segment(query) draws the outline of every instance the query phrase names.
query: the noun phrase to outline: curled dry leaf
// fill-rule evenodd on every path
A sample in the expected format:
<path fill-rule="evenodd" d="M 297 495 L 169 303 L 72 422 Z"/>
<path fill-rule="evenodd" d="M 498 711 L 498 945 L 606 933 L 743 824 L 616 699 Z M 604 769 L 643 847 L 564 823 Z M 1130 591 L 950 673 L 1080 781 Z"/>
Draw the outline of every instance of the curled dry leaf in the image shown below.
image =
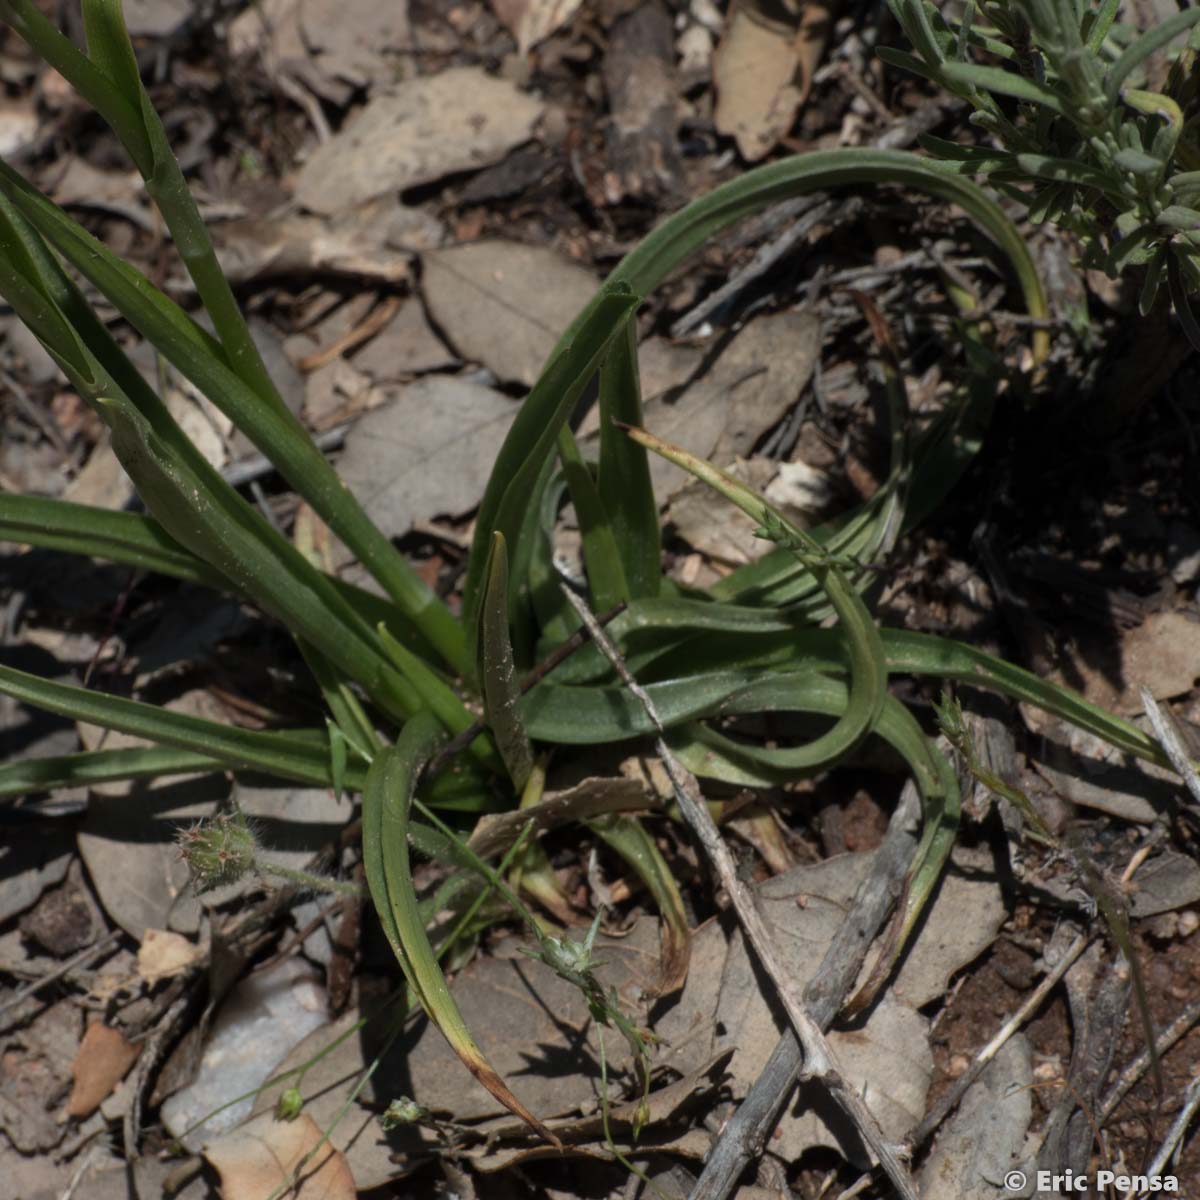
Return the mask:
<path fill-rule="evenodd" d="M 74 1119 L 82 1119 L 92 1114 L 120 1082 L 138 1057 L 142 1046 L 129 1042 L 119 1030 L 97 1021 L 88 1026 L 71 1068 L 73 1083 L 67 1106 L 67 1114 Z"/>
<path fill-rule="evenodd" d="M 322 1131 L 309 1115 L 302 1113 L 291 1121 L 280 1121 L 266 1112 L 205 1148 L 205 1156 L 219 1174 L 222 1200 L 264 1200 L 282 1187 L 289 1200 L 354 1200 L 356 1193 L 355 1181 L 344 1155 L 326 1142 L 322 1144 Z"/>
<path fill-rule="evenodd" d="M 137 955 L 137 974 L 147 983 L 152 984 L 163 978 L 181 973 L 202 958 L 204 952 L 191 940 L 177 933 L 158 929 L 147 929 Z"/>

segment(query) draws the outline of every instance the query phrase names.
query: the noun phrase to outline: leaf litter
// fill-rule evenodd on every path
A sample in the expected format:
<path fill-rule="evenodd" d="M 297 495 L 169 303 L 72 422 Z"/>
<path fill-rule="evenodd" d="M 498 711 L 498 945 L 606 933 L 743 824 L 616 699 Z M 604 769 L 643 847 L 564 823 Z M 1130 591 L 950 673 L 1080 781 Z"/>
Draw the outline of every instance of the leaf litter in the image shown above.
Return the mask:
<path fill-rule="evenodd" d="M 681 1139 L 675 1121 L 686 1098 L 694 1111 L 697 1089 L 738 1099 L 751 1086 L 785 1023 L 764 995 L 741 935 L 725 918 L 711 920 L 694 932 L 689 978 L 679 995 L 656 1001 L 649 994 L 658 973 L 658 922 L 642 917 L 620 938 L 601 936 L 596 943 L 597 973 L 661 1040 L 651 1059 L 656 1073 L 650 1108 L 666 1123 L 666 1130 L 646 1129 L 637 1144 L 618 1134 L 627 1154 L 658 1145 L 695 1158 L 706 1152 L 708 1139 Z M 579 991 L 520 952 L 520 940 L 506 939 L 458 973 L 452 986 L 458 1004 L 488 1057 L 502 1074 L 518 1083 L 523 1100 L 576 1152 L 605 1156 L 595 1119 L 599 1081 L 595 1026 Z M 457 1058 L 436 1030 L 418 1017 L 382 1060 L 347 1119 L 332 1133 L 332 1143 L 343 1150 L 359 1187 L 370 1187 L 407 1172 L 451 1138 L 468 1160 L 492 1171 L 542 1151 L 526 1145 L 525 1130 L 484 1089 L 467 1086 L 454 1070 Z M 918 1009 L 942 995 L 949 977 L 989 947 L 1006 913 L 998 885 L 978 859 L 966 859 L 967 873 L 950 873 L 894 986 L 863 1026 L 830 1035 L 856 1087 L 867 1090 L 887 1132 L 898 1139 L 921 1117 L 932 1071 L 928 1022 Z M 873 858 L 862 852 L 795 869 L 758 887 L 759 902 L 799 987 L 812 975 Z M 299 1086 L 317 1123 L 331 1122 L 353 1082 L 372 1060 L 384 1021 L 376 1020 L 364 1036 L 350 1036 L 307 1070 Z M 820 1144 L 856 1154 L 818 1096 L 804 1094 L 785 1114 L 768 1149 L 787 1161 Z M 385 1135 L 372 1116 L 400 1096 L 417 1096 L 436 1120 Z M 313 1032 L 276 1066 L 276 1075 L 299 1066 L 355 1026 L 358 1013 Z M 627 1047 L 609 1038 L 610 1081 L 630 1078 Z M 279 1084 L 258 1097 L 256 1112 L 270 1112 L 285 1085 Z"/>
<path fill-rule="evenodd" d="M 255 306 L 278 299 L 284 313 L 297 301 L 289 289 L 308 287 L 314 275 L 322 277 L 312 289 L 326 293 L 357 286 L 390 289 L 405 296 L 404 313 L 423 317 L 413 290 L 422 283 L 417 257 L 452 240 L 519 238 L 522 245 L 553 238 L 555 246 L 586 247 L 587 271 L 592 260 L 602 263 L 621 249 L 621 239 L 657 217 L 655 188 L 630 186 L 611 147 L 617 143 L 605 121 L 612 116 L 631 127 L 639 116 L 633 103 L 622 103 L 616 87 L 606 96 L 610 84 L 591 88 L 575 87 L 586 75 L 589 85 L 597 82 L 599 61 L 613 75 L 629 58 L 612 50 L 617 22 L 630 6 L 616 2 L 576 9 L 569 3 L 528 0 L 506 6 L 520 11 L 510 20 L 527 22 L 515 57 L 511 56 L 512 42 L 499 41 L 503 54 L 492 53 L 488 9 L 476 3 L 456 5 L 447 17 L 444 13 L 429 15 L 429 6 L 415 3 L 413 21 L 408 20 L 407 4 L 381 6 L 351 0 L 333 6 L 328 0 L 272 0 L 246 11 L 232 21 L 243 41 L 236 44 L 246 76 L 265 63 L 278 93 L 271 95 L 262 135 L 244 139 L 249 162 L 277 134 L 286 146 L 289 160 L 296 146 L 317 147 L 341 139 L 354 127 L 352 114 L 339 131 L 321 130 L 321 109 L 336 129 L 351 104 L 363 103 L 368 107 L 378 98 L 389 95 L 393 84 L 400 75 L 406 84 L 464 69 L 462 63 L 499 63 L 507 96 L 527 112 L 537 107 L 537 115 L 532 124 L 521 125 L 519 142 L 546 164 L 540 170 L 549 177 L 566 180 L 567 207 L 582 210 L 581 195 L 603 204 L 608 197 L 619 197 L 620 204 L 598 220 L 584 224 L 585 237 L 580 236 L 580 225 L 538 191 L 538 205 L 533 212 L 528 191 L 540 187 L 540 180 L 523 186 L 508 205 L 494 205 L 486 213 L 454 207 L 456 180 L 446 190 L 429 188 L 436 180 L 414 185 L 427 191 L 416 195 L 397 193 L 410 187 L 391 172 L 395 164 L 383 163 L 379 177 L 372 178 L 371 163 L 361 156 L 354 165 L 361 194 L 383 188 L 364 208 L 352 194 L 327 216 L 305 216 L 273 209 L 269 215 L 253 203 L 242 203 L 250 192 L 237 190 L 234 201 L 225 190 L 226 168 L 232 164 L 218 156 L 206 177 L 202 204 L 242 285 L 255 289 L 249 298 Z M 720 107 L 741 89 L 746 105 L 733 141 L 714 135 L 711 124 L 711 79 L 708 55 L 724 14 L 697 0 L 677 12 L 681 58 L 674 83 L 667 68 L 676 66 L 657 52 L 655 85 L 663 103 L 654 110 L 661 115 L 641 140 L 650 145 L 684 148 L 689 187 L 707 185 L 723 169 L 716 160 L 733 146 L 746 159 L 762 153 L 762 146 L 773 138 L 855 137 L 853 121 L 839 128 L 836 112 L 830 113 L 822 107 L 842 85 L 843 76 L 826 72 L 813 97 L 819 110 L 783 127 L 782 114 L 808 86 L 811 70 L 783 68 L 771 77 L 762 61 L 754 71 L 732 78 L 727 72 L 721 94 L 717 97 L 718 128 L 725 127 L 726 112 Z M 1016 1110 L 1004 1116 L 1004 1132 L 985 1119 L 990 1112 L 1015 1108 L 1021 1097 L 1033 1094 L 1023 1090 L 1007 1093 L 999 1085 L 1006 1075 L 1019 1081 L 1027 1078 L 1020 1054 L 1000 1071 L 994 1069 L 970 1093 L 935 1147 L 922 1182 L 933 1189 L 939 1179 L 953 1179 L 945 1194 L 988 1195 L 1002 1155 L 987 1164 L 972 1156 L 983 1141 L 1011 1148 L 1029 1117 Z M 1157 852 L 1132 875 L 1130 907 L 1136 915 L 1179 916 L 1179 939 L 1158 965 L 1166 982 L 1157 997 L 1161 1020 L 1171 1015 L 1170 996 L 1185 996 L 1187 944 L 1182 939 L 1194 925 L 1195 865 L 1188 855 Z M 1128 764 L 1109 757 L 1091 764 L 1055 759 L 1064 769 L 1046 777 L 1067 801 L 1107 813 L 1120 820 L 1148 826 L 1173 804 L 1170 781 L 1134 776 Z M 651 1128 L 643 1134 L 643 1142 L 669 1146 L 686 1160 L 695 1160 L 709 1148 L 710 1135 L 701 1128 L 701 1118 L 711 1114 L 724 1095 L 717 1088 L 723 1072 L 733 1072 L 737 1059 L 719 1056 L 707 1062 L 697 1053 L 699 1067 L 671 1083 L 665 1070 L 656 1088 Z M 76 1048 L 83 1025 L 58 1003 L 44 1011 L 45 1024 L 21 1032 L 27 1044 L 5 1043 L 5 1060 L 20 1081 L 18 1091 L 6 1091 L 5 1119 L 13 1121 L 11 1132 L 22 1130 L 12 1105 L 32 1102 L 34 1109 L 51 1095 L 60 1106 L 69 1086 L 68 1056 L 44 1054 L 46 1039 L 59 1038 L 69 1048 Z M 518 383 L 523 368 L 491 369 L 484 356 L 465 351 L 457 336 L 437 317 L 437 331 L 420 321 L 410 322 L 416 350 L 406 350 L 400 338 L 394 352 L 387 348 L 382 333 L 373 363 L 369 351 L 374 343 L 353 355 L 354 367 L 374 385 L 408 382 L 408 374 L 453 369 L 459 364 L 457 350 L 506 383 Z M 1150 679 L 1140 680 L 1138 662 L 1127 659 L 1119 671 L 1085 646 L 1081 654 L 1069 643 L 1064 648 L 1065 665 L 1080 672 L 1097 696 L 1115 694 L 1135 710 L 1137 685 L 1147 681 L 1159 697 L 1188 697 L 1194 681 L 1185 678 L 1188 656 L 1158 653 Z M 103 203 L 89 207 L 89 218 L 118 230 L 117 237 L 142 236 L 145 216 L 138 195 L 128 195 L 121 173 L 100 172 L 89 187 L 87 170 L 65 179 L 62 198 L 85 204 L 97 198 Z M 40 851 L 43 839 L 17 839 L 18 859 L 11 852 L 4 861 L 5 868 L 27 863 L 17 877 L 6 874 L 0 905 L 10 918 L 19 915 L 43 892 L 61 882 L 67 869 L 62 839 L 45 839 L 47 854 L 41 859 L 29 856 L 30 842 Z M 666 342 L 656 337 L 643 344 L 643 378 L 652 384 L 646 393 L 663 399 L 665 408 L 679 407 L 686 384 L 706 369 L 707 347 Z M 180 900 L 173 887 L 155 893 L 155 899 L 127 923 L 133 938 L 142 937 L 143 952 L 157 940 L 149 934 L 170 923 L 168 916 L 194 922 L 195 934 L 191 938 L 170 932 L 176 957 L 161 962 L 186 969 L 208 951 L 196 938 L 211 920 L 211 911 L 197 905 L 186 917 L 186 900 Z M 14 450 L 6 447 L 1 466 L 5 472 L 4 488 L 14 479 L 22 488 L 31 480 L 49 492 L 59 492 L 68 476 L 61 471 L 61 457 L 42 455 L 37 442 L 18 442 Z M 76 1165 L 63 1172 L 62 1164 L 12 1153 L 9 1142 L 0 1138 L 4 1177 L 23 1195 L 36 1194 L 35 1187 L 53 1185 L 58 1193 L 69 1185 Z M 73 986 L 77 980 L 87 1003 L 117 1004 L 137 972 L 127 950 L 108 960 L 104 971 L 68 976 Z M 101 1200 L 126 1195 L 122 1161 L 100 1153 L 77 1178 L 77 1193 Z M 181 79 L 190 80 L 188 88 L 208 92 L 212 85 L 203 79 L 208 67 L 175 42 L 156 60 L 159 87 L 178 86 Z M 605 1155 L 595 1114 L 582 1112 L 595 1102 L 594 1076 L 581 1072 L 575 1081 L 581 1095 L 577 1110 L 581 1115 L 569 1117 L 579 1146 L 598 1157 Z M 189 15 L 183 7 L 167 2 L 127 6 L 134 25 L 145 36 L 156 37 L 162 30 L 184 28 L 178 24 Z M 518 1142 L 512 1129 L 489 1151 L 484 1143 L 470 1148 L 474 1164 L 483 1171 L 542 1153 Z M 94 473 L 84 478 L 75 496 L 103 496 L 111 504 L 122 504 L 128 497 L 128 484 L 102 466 L 103 454 L 93 453 Z M 3 946 L 20 944 L 21 954 L 4 952 L 5 967 L 45 975 L 56 964 L 11 926 Z M 36 125 L 33 104 L 19 105 L 13 149 L 22 156 L 47 139 L 44 124 Z M 379 1136 L 371 1110 L 363 1109 L 363 1141 L 376 1134 L 376 1149 L 382 1152 L 360 1179 L 381 1181 L 404 1165 L 389 1162 L 387 1140 Z M 477 164 L 446 167 L 445 147 L 460 144 L 459 132 L 440 131 L 442 146 L 427 144 L 412 161 L 431 164 L 429 171 L 476 171 Z M 1172 620 L 1152 620 L 1144 634 L 1146 642 L 1171 647 L 1171 637 L 1178 637 L 1180 648 L 1190 644 L 1190 631 Z M 146 1157 L 132 1163 L 136 1186 L 145 1194 L 162 1194 L 162 1164 Z M 52 75 L 40 79 L 39 106 L 62 113 L 61 82 Z M 355 414 L 347 381 L 357 384 L 356 377 L 332 371 L 330 393 L 340 403 L 344 400 L 346 416 Z M 120 875 L 127 864 L 118 854 L 89 872 L 89 882 L 101 892 L 101 881 Z M 308 114 L 314 128 L 267 128 L 282 112 Z M 429 510 L 422 500 L 399 508 L 394 532 L 410 528 L 409 511 Z M 287 89 L 297 83 L 321 103 L 305 108 Z M 87 460 L 94 434 L 71 442 L 77 461 Z M 7 58 L 10 84 L 29 74 L 20 58 Z M 690 525 L 696 544 L 714 554 L 716 545 L 703 544 L 703 517 L 697 517 Z M 705 270 L 719 277 L 730 260 L 721 252 L 707 265 Z M 120 795 L 93 797 L 93 804 L 108 806 L 114 822 Z M 178 976 L 147 970 L 146 983 L 156 980 L 163 990 Z M 961 1162 L 952 1162 L 952 1142 L 976 1146 Z M 674 112 L 667 112 L 666 96 L 671 85 L 680 89 Z M 203 1180 L 189 1183 L 181 1194 L 189 1199 L 197 1190 L 209 1192 Z M 855 66 L 852 49 L 838 60 L 838 71 Z M 769 5 L 776 15 L 793 14 L 800 6 Z M 287 387 L 289 400 L 298 402 L 304 389 L 299 384 Z M 27 1166 L 34 1161 L 44 1172 L 30 1184 Z M 80 1137 L 102 1127 L 97 1116 L 80 1130 Z M 446 1126 L 425 1140 L 433 1146 L 448 1136 Z M 1061 739 L 1071 751 L 1088 750 L 1077 739 Z M 193 118 L 176 127 L 190 135 L 199 125 Z M 501 149 L 494 159 L 501 169 L 512 156 Z M 55 749 L 75 749 L 74 733 L 60 730 L 70 742 Z M 475 73 L 462 79 L 491 77 L 476 65 L 467 69 Z M 1167 936 L 1165 923 L 1152 925 L 1154 938 Z M 565 93 L 557 81 L 573 75 L 572 90 Z M 1190 582 L 1190 574 L 1181 567 L 1176 582 L 1181 586 Z M 644 179 L 655 173 L 654 155 L 649 166 L 639 168 Z M 64 799 L 77 806 L 83 800 L 81 789 Z M 923 616 L 919 605 L 908 616 L 919 626 Z M 501 1130 L 506 1119 L 503 1115 L 485 1119 Z M 1195 718 L 1194 705 L 1184 701 L 1182 715 Z M 43 1091 L 33 1085 L 41 1072 L 49 1082 Z M 288 1156 L 285 1148 L 272 1146 L 267 1156 Z M 654 938 L 646 935 L 645 954 L 655 953 Z M 36 375 L 36 369 L 17 375 L 26 384 Z M 238 1184 L 240 1166 L 229 1176 L 228 1187 Z M 656 132 L 678 121 L 671 137 Z M 109 603 L 87 591 L 87 603 Z M 462 516 L 472 505 L 444 510 Z M 149 796 L 152 805 L 178 798 Z M 1190 518 L 1182 520 L 1185 535 L 1193 533 Z M 143 916 L 154 923 L 134 933 Z M 105 165 L 110 159 L 99 153 L 91 162 Z M 603 178 L 606 170 L 618 171 L 615 182 Z M 716 952 L 727 961 L 735 957 L 730 949 Z M 753 428 L 757 439 L 765 427 L 756 419 Z M 416 30 L 419 42 L 412 48 L 407 39 Z M 96 833 L 90 816 L 83 834 Z M 447 349 L 438 335 L 446 335 L 455 349 Z M 866 82 L 874 88 L 877 78 L 868 70 Z M 754 450 L 736 450 L 733 462 Z M 210 442 L 214 459 L 224 448 Z M 846 364 L 833 363 L 830 379 Z M 147 1008 L 147 998 L 141 996 L 137 1012 Z M 166 864 L 155 860 L 152 869 L 162 872 Z M 667 1114 L 678 1112 L 681 1116 L 672 1124 Z M 1175 542 L 1187 542 L 1175 528 Z M 237 149 L 243 144 L 236 136 L 230 142 Z M 665 1124 L 666 1131 L 659 1137 L 655 1127 Z M 898 112 L 911 96 L 899 98 Z M 1039 1055 L 1048 1052 L 1044 1042 L 1038 1046 Z M 275 186 L 275 205 L 283 190 Z M 778 346 L 769 347 L 770 355 L 781 352 Z M 575 264 L 559 253 L 559 262 Z M 698 939 L 713 936 L 700 929 Z M 139 857 L 132 847 L 129 863 Z M 1015 924 L 1028 915 L 1018 911 Z M 393 478 L 387 465 L 383 479 Z M 622 1113 L 620 1105 L 614 1107 L 614 1117 Z M 51 1137 L 48 1125 L 38 1126 Z M 944 1141 L 950 1157 L 942 1156 Z M 18 1011 L 29 1012 L 29 1001 Z M 445 502 L 434 495 L 432 504 Z"/>

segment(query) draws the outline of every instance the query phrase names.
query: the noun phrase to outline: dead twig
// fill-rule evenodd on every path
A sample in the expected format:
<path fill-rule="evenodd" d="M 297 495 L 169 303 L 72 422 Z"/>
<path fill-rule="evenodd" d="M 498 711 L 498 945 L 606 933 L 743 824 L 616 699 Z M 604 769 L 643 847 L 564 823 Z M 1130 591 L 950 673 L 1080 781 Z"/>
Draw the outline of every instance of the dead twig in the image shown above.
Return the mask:
<path fill-rule="evenodd" d="M 1117 1106 L 1150 1067 L 1152 1057 L 1146 1048 L 1136 1056 L 1122 1071 L 1103 1099 L 1096 1115 L 1101 1125 L 1110 1117 Z M 1156 1056 L 1161 1060 L 1172 1047 L 1187 1034 L 1200 1019 L 1200 998 L 1189 1004 L 1160 1034 L 1155 1044 Z"/>
<path fill-rule="evenodd" d="M 1149 1165 L 1146 1174 L 1151 1177 L 1162 1175 L 1166 1166 L 1179 1144 L 1187 1128 L 1200 1105 L 1200 1077 L 1190 1083 L 1185 1094 L 1184 1103 L 1171 1126 L 1162 1144 Z M 1138 1188 L 1131 1188 L 1126 1194 L 1127 1200 L 1138 1192 Z"/>
<path fill-rule="evenodd" d="M 114 929 L 98 941 L 17 990 L 0 1004 L 0 1017 L 19 1006 L 26 1000 L 51 983 L 63 977 L 101 955 L 112 947 L 122 934 L 122 930 Z"/>
<path fill-rule="evenodd" d="M 333 361 L 346 351 L 355 347 L 366 341 L 386 326 L 400 308 L 401 300 L 396 296 L 389 296 L 368 314 L 364 320 L 328 345 L 304 357 L 297 362 L 298 370 L 307 373 L 314 371 Z"/>
<path fill-rule="evenodd" d="M 1139 694 L 1155 734 L 1176 771 L 1183 779 L 1194 799 L 1200 804 L 1200 776 L 1186 751 L 1181 738 L 1168 710 L 1165 714 L 1147 688 L 1142 687 Z"/>
<path fill-rule="evenodd" d="M 923 1118 L 910 1135 L 909 1144 L 914 1149 L 922 1144 L 940 1125 L 960 1101 L 966 1092 L 1009 1039 L 1036 1010 L 1086 948 L 1090 940 L 1090 934 L 1079 934 L 1067 948 L 1059 961 L 988 1043 L 976 1055 L 970 1066 L 938 1104 Z"/>
<path fill-rule="evenodd" d="M 699 840 L 733 904 L 747 938 L 771 978 L 804 1051 L 803 1076 L 821 1083 L 830 1093 L 879 1162 L 904 1200 L 919 1200 L 911 1175 L 883 1134 L 873 1114 L 849 1084 L 822 1031 L 806 1008 L 790 981 L 749 889 L 739 879 L 733 858 L 709 814 L 695 777 L 679 762 L 664 739 L 665 730 L 649 695 L 640 687 L 584 601 L 568 589 L 562 589 L 592 637 L 632 693 L 636 696 L 659 733 L 656 744 L 682 815 Z"/>

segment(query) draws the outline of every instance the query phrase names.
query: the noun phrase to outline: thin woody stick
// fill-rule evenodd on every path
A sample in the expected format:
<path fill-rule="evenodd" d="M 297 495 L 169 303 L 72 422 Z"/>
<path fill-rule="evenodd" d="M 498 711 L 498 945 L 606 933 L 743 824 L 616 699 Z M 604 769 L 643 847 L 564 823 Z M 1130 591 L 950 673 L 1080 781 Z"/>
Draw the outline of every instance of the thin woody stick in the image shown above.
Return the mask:
<path fill-rule="evenodd" d="M 822 1031 L 805 1008 L 780 961 L 770 935 L 754 903 L 752 895 L 737 877 L 735 864 L 708 811 L 694 776 L 681 764 L 664 740 L 664 728 L 650 697 L 633 678 L 621 656 L 583 600 L 564 587 L 564 592 L 596 643 L 633 694 L 639 699 L 659 734 L 655 745 L 670 779 L 680 811 L 698 839 L 732 901 L 743 930 L 775 986 L 805 1054 L 804 1077 L 814 1079 L 824 1085 L 857 1129 L 904 1200 L 919 1200 L 912 1177 L 897 1155 L 896 1148 L 887 1142 L 872 1113 L 848 1083 Z"/>

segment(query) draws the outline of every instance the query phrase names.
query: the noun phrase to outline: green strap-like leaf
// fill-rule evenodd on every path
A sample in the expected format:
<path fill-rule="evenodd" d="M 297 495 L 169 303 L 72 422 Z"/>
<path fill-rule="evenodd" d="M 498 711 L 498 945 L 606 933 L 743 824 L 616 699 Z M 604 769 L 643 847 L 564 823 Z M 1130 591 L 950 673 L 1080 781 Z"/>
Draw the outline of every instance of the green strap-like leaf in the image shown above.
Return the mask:
<path fill-rule="evenodd" d="M 534 759 L 531 744 L 516 707 L 520 696 L 509 630 L 509 605 L 507 551 L 504 535 L 496 530 L 490 552 L 481 616 L 478 675 L 483 691 L 485 716 L 516 792 L 522 794 L 533 768 Z"/>
<path fill-rule="evenodd" d="M 444 735 L 433 714 L 421 713 L 406 724 L 395 746 L 381 752 L 372 764 L 363 794 L 363 843 L 364 865 L 372 897 L 387 938 L 405 975 L 426 1012 L 476 1079 L 498 1100 L 550 1142 L 557 1145 L 557 1140 L 509 1089 L 479 1047 L 465 1023 L 443 975 L 421 919 L 412 878 L 408 844 L 410 806 L 420 773 Z"/>
<path fill-rule="evenodd" d="M 594 609 L 605 611 L 631 598 L 616 528 L 600 496 L 597 485 L 570 429 L 564 425 L 559 432 L 559 451 L 563 472 L 579 524 L 590 595 Z"/>
<path fill-rule="evenodd" d="M 269 403 L 230 366 L 220 345 L 133 267 L 129 266 L 5 165 L 0 163 L 0 189 L 11 204 L 137 328 L 178 369 L 233 420 L 372 572 L 403 611 L 455 669 L 464 669 L 462 631 L 442 603 L 366 515 L 295 416 L 285 407 Z M 139 403 L 161 437 L 167 430 Z"/>
<path fill-rule="evenodd" d="M 146 505 L 170 535 L 230 579 L 233 585 L 307 641 L 364 687 L 392 713 L 403 718 L 420 708 L 421 700 L 404 685 L 383 656 L 382 647 L 355 612 L 341 598 L 328 579 L 223 483 L 219 488 L 167 448 L 129 400 L 113 396 L 96 402 L 112 431 L 113 448 Z"/>
<path fill-rule="evenodd" d="M 209 755 L 168 747 L 150 747 L 82 752 L 74 754 L 16 761 L 0 766 L 0 800 L 67 787 L 86 787 L 108 782 L 163 777 L 188 773 L 225 770 L 227 763 Z"/>
<path fill-rule="evenodd" d="M 639 426 L 643 422 L 640 378 L 638 373 L 636 320 L 628 320 L 622 333 L 613 339 L 601 366 L 599 391 L 600 447 L 597 482 L 600 500 L 609 519 L 623 565 L 630 598 L 654 597 L 659 591 L 662 571 L 661 530 L 646 451 L 622 435 L 615 422 Z M 593 596 L 594 607 L 600 610 L 609 607 Z"/>
<path fill-rule="evenodd" d="M 560 343 L 546 368 L 523 404 L 498 453 L 480 505 L 464 589 L 464 614 L 472 649 L 477 642 L 484 569 L 494 531 L 502 532 L 510 548 L 510 597 L 515 600 L 526 580 L 532 548 L 529 537 L 519 536 L 530 512 L 538 506 L 548 476 L 549 461 L 558 441 L 558 435 L 583 390 L 596 371 L 611 341 L 640 300 L 627 283 L 606 284 Z"/>
<path fill-rule="evenodd" d="M 332 783 L 328 740 L 324 731 L 282 733 L 245 730 L 152 705 L 103 694 L 79 687 L 52 682 L 11 668 L 0 666 L 0 693 L 49 712 L 148 739 L 156 744 L 205 756 L 230 768 L 250 769 L 281 777 L 328 786 Z M 351 766 L 347 774 L 347 786 L 360 787 L 363 774 Z"/>
<path fill-rule="evenodd" d="M 812 765 L 834 761 L 854 747 L 870 730 L 877 719 L 886 695 L 887 671 L 879 630 L 858 593 L 847 582 L 836 564 L 822 560 L 827 551 L 806 532 L 790 522 L 783 513 L 732 476 L 704 460 L 641 430 L 629 429 L 629 436 L 715 489 L 762 526 L 767 535 L 796 554 L 811 569 L 839 619 L 848 650 L 850 669 L 850 703 L 833 728 L 803 748 Z"/>

